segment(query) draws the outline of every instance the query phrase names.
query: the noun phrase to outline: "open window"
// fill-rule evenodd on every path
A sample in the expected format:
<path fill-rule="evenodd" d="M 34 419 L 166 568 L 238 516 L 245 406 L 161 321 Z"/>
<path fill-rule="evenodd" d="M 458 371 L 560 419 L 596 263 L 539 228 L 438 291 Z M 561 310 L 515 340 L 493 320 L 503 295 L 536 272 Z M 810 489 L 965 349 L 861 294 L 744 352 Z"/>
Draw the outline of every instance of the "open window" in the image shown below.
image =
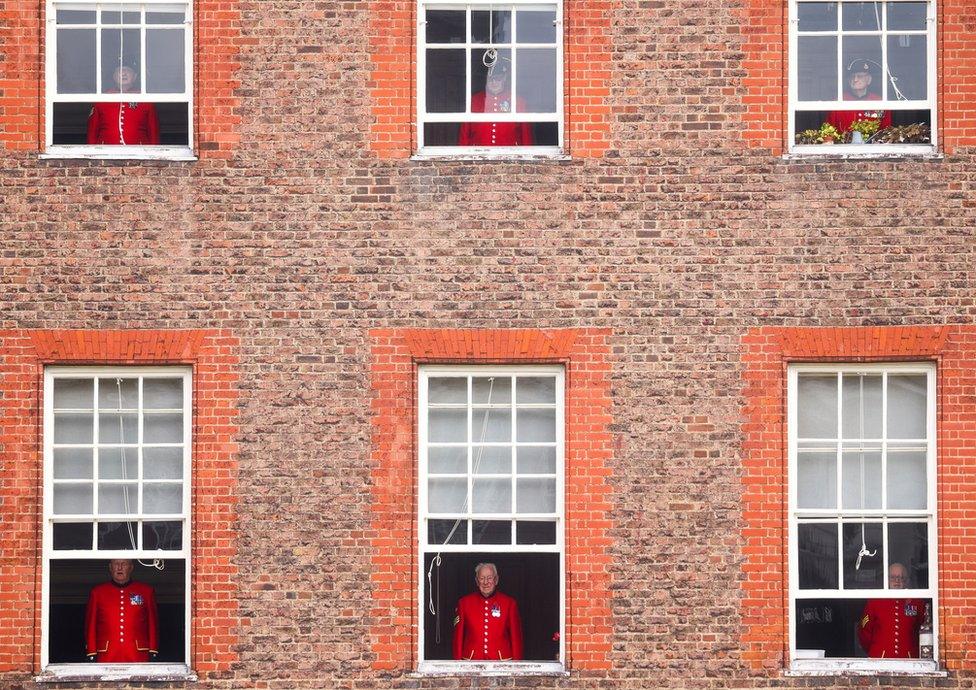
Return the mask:
<path fill-rule="evenodd" d="M 421 152 L 441 154 L 513 155 L 523 153 L 559 152 L 562 142 L 562 3 L 558 2 L 531 4 L 478 3 L 447 4 L 421 1 L 419 10 L 422 18 L 418 36 L 418 79 L 419 143 Z"/>
<path fill-rule="evenodd" d="M 72 368 L 50 367 L 45 370 L 44 419 L 44 579 L 42 665 L 44 673 L 63 678 L 170 678 L 188 674 L 190 591 L 190 487 L 191 375 L 184 368 Z M 111 559 L 133 560 L 132 581 L 146 585 L 139 590 L 116 589 L 127 607 L 125 611 L 113 598 L 111 610 L 96 606 L 94 588 L 112 580 L 107 567 Z M 150 601 L 155 600 L 155 625 L 125 627 L 124 614 L 149 616 Z M 140 654 L 103 655 L 130 643 Z M 109 622 L 94 624 L 85 615 L 89 610 Z M 90 658 L 92 636 L 97 635 L 98 656 Z M 155 639 L 153 655 L 143 634 Z"/>
<path fill-rule="evenodd" d="M 564 376 L 560 367 L 426 366 L 419 371 L 419 562 L 421 569 L 419 656 L 422 672 L 527 672 L 562 669 L 564 643 L 564 521 L 563 480 Z M 482 562 L 495 563 L 499 574 L 498 590 L 516 600 L 522 619 L 523 660 L 455 660 L 452 651 L 456 608 L 460 597 L 476 591 L 475 567 Z"/>
<path fill-rule="evenodd" d="M 925 153 L 933 150 L 936 143 L 936 9 L 934 0 L 790 0 L 790 136 L 793 152 L 850 154 L 885 153 Z"/>
<path fill-rule="evenodd" d="M 847 670 L 918 672 L 935 670 L 938 657 L 936 523 L 935 368 L 929 365 L 894 364 L 837 366 L 801 365 L 791 367 L 789 375 L 790 513 L 790 601 L 791 667 L 795 670 Z"/>
<path fill-rule="evenodd" d="M 48 154 L 111 158 L 192 158 L 192 8 L 189 1 L 121 0 L 110 3 L 84 3 L 47 0 L 47 57 L 46 142 Z"/>

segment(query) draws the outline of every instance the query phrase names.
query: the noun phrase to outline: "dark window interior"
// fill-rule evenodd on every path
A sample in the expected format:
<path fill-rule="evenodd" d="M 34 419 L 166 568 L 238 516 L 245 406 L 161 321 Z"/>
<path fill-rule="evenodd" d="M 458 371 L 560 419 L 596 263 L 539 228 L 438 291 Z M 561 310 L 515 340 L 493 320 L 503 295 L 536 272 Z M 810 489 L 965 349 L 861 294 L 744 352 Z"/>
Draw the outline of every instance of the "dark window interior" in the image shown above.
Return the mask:
<path fill-rule="evenodd" d="M 424 145 L 436 147 L 445 146 L 458 146 L 458 134 L 461 123 L 425 123 L 424 128 Z M 533 139 L 535 146 L 558 146 L 558 124 L 553 122 L 532 123 Z"/>
<path fill-rule="evenodd" d="M 87 145 L 87 127 L 91 104 L 87 103 L 55 103 L 53 109 L 53 145 Z M 189 131 L 188 104 L 184 103 L 155 103 L 160 129 L 160 145 L 169 146 L 189 146 Z"/>
<path fill-rule="evenodd" d="M 931 112 L 927 110 L 892 110 L 892 126 L 905 126 L 915 124 L 925 124 L 931 126 Z M 811 129 L 819 129 L 828 117 L 828 111 L 796 111 L 795 128 L 796 133 Z M 870 108 L 869 104 L 865 108 Z"/>
<path fill-rule="evenodd" d="M 805 599 L 796 601 L 795 611 L 796 621 L 796 649 L 801 650 L 823 650 L 825 658 L 866 658 L 867 654 L 860 646 L 857 631 L 867 599 Z"/>

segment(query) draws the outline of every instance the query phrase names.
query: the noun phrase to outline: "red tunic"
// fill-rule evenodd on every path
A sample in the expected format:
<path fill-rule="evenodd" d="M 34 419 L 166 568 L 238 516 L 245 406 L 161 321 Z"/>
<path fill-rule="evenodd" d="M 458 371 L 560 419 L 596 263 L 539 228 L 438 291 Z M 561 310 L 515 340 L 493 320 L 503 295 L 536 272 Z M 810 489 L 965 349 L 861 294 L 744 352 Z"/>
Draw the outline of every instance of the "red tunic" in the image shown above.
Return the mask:
<path fill-rule="evenodd" d="M 88 120 L 87 139 L 88 144 L 123 145 L 159 145 L 159 128 L 157 112 L 153 103 L 117 102 L 102 102 L 93 104 Z"/>
<path fill-rule="evenodd" d="M 525 146 L 534 144 L 531 123 L 521 122 L 466 122 L 461 125 L 459 133 L 458 144 L 462 146 Z M 471 111 L 475 113 L 492 112 L 512 112 L 510 94 L 506 93 L 498 96 L 491 96 L 482 91 L 472 95 Z M 517 104 L 519 112 L 524 109 L 524 102 L 520 98 Z"/>
<path fill-rule="evenodd" d="M 885 110 L 877 110 L 865 109 L 844 111 L 836 110 L 829 113 L 826 121 L 833 126 L 841 133 L 846 133 L 854 122 L 865 120 L 880 120 L 879 130 L 892 126 L 892 116 L 890 112 Z M 850 100 L 875 101 L 882 99 L 878 94 L 869 92 L 859 100 L 849 93 L 845 93 L 845 101 Z"/>
<path fill-rule="evenodd" d="M 85 618 L 86 650 L 87 655 L 97 654 L 97 661 L 104 663 L 119 663 L 148 662 L 150 653 L 158 653 L 157 632 L 157 607 L 152 587 L 144 583 L 132 581 L 123 586 L 108 582 L 95 586 L 90 593 Z"/>
<path fill-rule="evenodd" d="M 453 655 L 455 660 L 521 660 L 523 656 L 522 631 L 517 602 L 511 597 L 497 591 L 487 598 L 476 592 L 466 595 L 459 600 L 457 605 L 453 639 Z"/>
<path fill-rule="evenodd" d="M 866 603 L 858 629 L 860 644 L 871 658 L 918 658 L 919 642 L 919 629 L 924 615 L 925 601 L 918 599 L 873 599 Z"/>

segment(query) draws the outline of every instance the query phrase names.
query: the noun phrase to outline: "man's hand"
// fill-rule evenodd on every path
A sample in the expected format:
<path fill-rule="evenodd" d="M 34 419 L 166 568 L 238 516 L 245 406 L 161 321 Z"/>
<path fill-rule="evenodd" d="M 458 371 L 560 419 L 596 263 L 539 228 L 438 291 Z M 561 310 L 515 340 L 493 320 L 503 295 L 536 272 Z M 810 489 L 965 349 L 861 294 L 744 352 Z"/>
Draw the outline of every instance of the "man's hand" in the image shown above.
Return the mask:
<path fill-rule="evenodd" d="M 87 657 L 88 662 L 95 662 L 96 660 L 97 655 L 94 653 L 90 654 L 88 654 Z"/>

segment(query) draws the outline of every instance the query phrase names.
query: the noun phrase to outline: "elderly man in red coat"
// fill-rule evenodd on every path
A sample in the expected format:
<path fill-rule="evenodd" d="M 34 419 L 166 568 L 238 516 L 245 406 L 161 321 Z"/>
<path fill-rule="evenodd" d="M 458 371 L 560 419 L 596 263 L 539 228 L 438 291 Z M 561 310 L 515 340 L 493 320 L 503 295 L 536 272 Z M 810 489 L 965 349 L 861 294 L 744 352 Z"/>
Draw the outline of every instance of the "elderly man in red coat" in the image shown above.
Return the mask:
<path fill-rule="evenodd" d="M 134 102 L 101 102 L 93 104 L 89 117 L 87 131 L 87 143 L 91 145 L 159 145 L 159 129 L 158 118 L 155 106 L 151 103 Z M 136 70 L 128 65 L 121 65 L 112 74 L 117 87 L 115 91 L 122 94 L 130 92 L 138 94 Z"/>
<path fill-rule="evenodd" d="M 920 599 L 900 599 L 873 599 L 866 602 L 858 629 L 859 642 L 870 658 L 917 658 L 919 654 L 919 630 L 924 616 L 925 602 Z M 907 568 L 900 563 L 893 563 L 889 569 L 889 589 L 902 589 L 908 586 Z"/>
<path fill-rule="evenodd" d="M 153 588 L 147 584 L 131 580 L 133 561 L 126 559 L 116 559 L 109 562 L 110 581 L 98 585 L 91 590 L 88 601 L 85 623 L 86 637 L 86 653 L 90 661 L 102 663 L 136 663 L 154 660 L 158 652 L 157 608 Z"/>
<path fill-rule="evenodd" d="M 870 65 L 867 61 L 858 59 L 851 62 L 847 68 L 847 80 L 844 95 L 844 101 L 863 101 L 867 102 L 881 100 L 881 95 L 870 89 L 873 79 Z M 879 121 L 879 129 L 884 129 L 892 126 L 892 117 L 891 112 L 870 107 L 866 102 L 861 110 L 837 110 L 829 112 L 826 122 L 832 125 L 842 134 L 847 132 L 856 121 Z"/>
<path fill-rule="evenodd" d="M 499 579 L 496 566 L 491 563 L 479 563 L 475 570 L 477 590 L 459 599 L 454 620 L 453 657 L 457 660 L 498 661 L 521 660 L 523 656 L 521 623 L 517 602 L 511 597 L 496 590 Z"/>
<path fill-rule="evenodd" d="M 465 122 L 459 127 L 458 144 L 462 146 L 524 146 L 533 145 L 533 137 L 531 124 L 524 122 Z M 488 71 L 485 90 L 474 94 L 471 101 L 471 113 L 513 113 L 513 101 L 510 85 L 510 67 L 506 61 L 499 59 Z M 522 100 L 518 99 L 516 103 L 518 112 L 524 112 L 525 106 Z"/>

